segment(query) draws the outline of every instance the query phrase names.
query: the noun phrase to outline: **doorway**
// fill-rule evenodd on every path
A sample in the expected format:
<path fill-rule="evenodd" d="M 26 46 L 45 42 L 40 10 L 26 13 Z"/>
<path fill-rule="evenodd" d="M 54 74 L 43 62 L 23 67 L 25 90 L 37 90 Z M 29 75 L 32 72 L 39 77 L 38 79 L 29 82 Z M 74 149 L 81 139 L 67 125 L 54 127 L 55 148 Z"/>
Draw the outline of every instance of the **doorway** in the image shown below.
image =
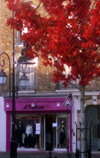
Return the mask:
<path fill-rule="evenodd" d="M 91 139 L 90 137 L 90 133 L 88 129 L 87 134 L 87 148 L 90 149 L 90 142 L 91 144 L 91 150 L 94 151 L 98 151 L 100 147 L 99 144 L 99 127 L 98 129 L 99 125 L 99 119 L 98 121 L 99 117 L 99 111 L 100 111 L 98 107 L 99 106 L 94 105 L 96 106 L 93 105 L 89 105 L 91 106 L 87 106 L 86 111 L 86 120 L 87 128 L 89 128 L 91 124 Z"/>
<path fill-rule="evenodd" d="M 53 123 L 56 122 L 56 115 L 48 114 L 45 115 L 46 125 L 46 150 L 53 150 L 54 147 L 56 143 L 56 132 L 53 127 Z"/>

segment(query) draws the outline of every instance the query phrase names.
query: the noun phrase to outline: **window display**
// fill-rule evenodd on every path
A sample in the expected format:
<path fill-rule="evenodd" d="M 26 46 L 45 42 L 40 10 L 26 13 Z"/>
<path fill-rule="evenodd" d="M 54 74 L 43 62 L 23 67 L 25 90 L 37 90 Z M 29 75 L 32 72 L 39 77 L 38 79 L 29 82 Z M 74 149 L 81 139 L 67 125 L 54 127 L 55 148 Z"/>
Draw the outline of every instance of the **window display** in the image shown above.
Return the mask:
<path fill-rule="evenodd" d="M 25 133 L 24 126 L 23 126 L 21 121 L 19 121 L 18 127 L 17 127 L 17 141 L 18 141 L 18 146 L 21 147 L 24 144 L 24 138 L 25 136 L 24 136 L 25 134 L 24 133 Z M 22 137 L 23 134 L 23 137 Z M 22 139 L 23 138 L 23 139 Z"/>
<path fill-rule="evenodd" d="M 52 150 L 58 148 L 66 148 L 67 146 L 67 142 L 70 146 L 70 143 L 68 139 L 70 139 L 70 124 L 69 120 L 70 120 L 69 115 L 70 114 L 62 116 L 63 114 L 62 115 L 50 114 L 41 115 L 35 114 L 16 114 L 16 132 L 18 148 L 24 148 L 41 149 Z M 68 116 L 68 122 L 67 120 L 67 115 Z"/>
<path fill-rule="evenodd" d="M 57 129 L 59 132 L 59 145 L 57 145 L 61 148 L 64 147 L 65 142 L 64 142 L 66 137 L 65 130 L 65 123 L 66 122 L 62 121 L 58 129 Z"/>
<path fill-rule="evenodd" d="M 18 148 L 33 148 L 38 149 L 39 147 L 39 140 L 40 128 L 39 117 L 20 117 L 16 119 L 16 134 L 17 138 Z M 37 125 L 39 126 L 38 131 L 37 133 Z"/>
<path fill-rule="evenodd" d="M 67 144 L 67 140 L 68 142 L 67 138 L 69 138 L 69 127 L 70 129 L 69 124 L 69 115 L 68 117 L 68 126 L 67 123 L 67 118 L 65 117 L 58 117 L 58 125 L 56 130 L 57 132 L 57 148 L 66 148 Z"/>

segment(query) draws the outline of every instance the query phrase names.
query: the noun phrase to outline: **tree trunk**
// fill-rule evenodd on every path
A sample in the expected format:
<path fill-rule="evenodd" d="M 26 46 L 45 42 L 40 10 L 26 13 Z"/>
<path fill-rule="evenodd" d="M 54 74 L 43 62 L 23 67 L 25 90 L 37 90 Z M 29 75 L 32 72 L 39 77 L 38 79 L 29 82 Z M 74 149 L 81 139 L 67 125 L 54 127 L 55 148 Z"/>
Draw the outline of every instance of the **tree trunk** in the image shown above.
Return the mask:
<path fill-rule="evenodd" d="M 86 129 L 85 116 L 85 110 L 84 106 L 85 102 L 84 94 L 85 88 L 84 86 L 81 86 L 81 90 L 80 91 L 81 95 L 80 104 L 80 129 L 81 127 L 80 134 L 80 144 L 81 158 L 85 158 L 86 156 L 85 152 L 86 150 L 86 132 L 85 127 Z"/>

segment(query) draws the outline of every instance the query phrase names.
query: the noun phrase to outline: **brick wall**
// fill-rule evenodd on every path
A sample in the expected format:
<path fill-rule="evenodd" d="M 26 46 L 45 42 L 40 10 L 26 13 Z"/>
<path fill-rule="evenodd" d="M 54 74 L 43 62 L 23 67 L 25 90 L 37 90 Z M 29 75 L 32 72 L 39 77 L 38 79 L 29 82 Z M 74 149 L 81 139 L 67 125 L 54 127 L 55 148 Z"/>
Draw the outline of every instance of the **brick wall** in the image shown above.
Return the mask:
<path fill-rule="evenodd" d="M 6 4 L 5 0 L 0 0 L 1 5 L 0 3 L 1 9 L 1 53 L 4 52 L 6 52 L 10 57 L 12 61 L 12 48 L 13 50 L 12 43 L 13 45 L 12 36 L 12 30 L 9 25 L 8 27 L 7 24 L 7 18 L 11 17 L 11 13 L 8 9 L 7 6 L 7 2 Z M 6 62 L 6 65 L 5 70 L 8 74 L 8 62 Z M 6 56 L 2 57 L 4 56 L 1 57 L 6 59 Z"/>
<path fill-rule="evenodd" d="M 3 51 L 9 54 L 9 56 L 12 52 L 12 30 L 9 25 L 8 27 L 7 25 L 7 18 L 11 17 L 11 13 L 8 9 L 7 6 L 7 2 L 6 4 L 5 0 L 0 0 L 1 4 L 0 3 L 1 7 L 1 49 L 2 53 Z"/>
<path fill-rule="evenodd" d="M 1 15 L 0 24 L 0 41 L 1 39 L 0 44 L 0 53 L 5 52 L 10 56 L 10 60 L 12 60 L 12 32 L 11 28 L 7 26 L 7 17 L 8 19 L 11 15 L 11 14 L 7 7 L 7 2 L 6 4 L 5 0 L 0 0 L 0 11 Z M 1 63 L 2 65 L 2 60 L 3 58 L 6 62 L 4 69 L 4 70 L 7 74 L 8 76 L 9 71 L 8 66 L 9 68 L 9 63 L 7 57 L 8 56 L 3 55 L 5 56 L 1 56 Z M 7 91 L 8 87 L 9 86 L 5 87 L 2 89 L 5 91 Z"/>
<path fill-rule="evenodd" d="M 7 26 L 7 18 L 11 17 L 12 15 L 12 13 L 8 10 L 7 6 L 7 2 L 6 4 L 5 0 L 0 0 L 1 14 L 0 22 L 1 20 L 0 25 L 1 23 L 0 29 L 1 39 L 0 37 L 1 42 L 0 43 L 1 43 L 0 48 L 0 52 L 4 52 L 8 53 L 9 57 L 10 56 L 12 62 L 13 43 L 13 31 L 10 26 Z M 52 81 L 52 70 L 54 69 L 48 66 L 48 67 L 43 66 L 42 61 L 41 57 L 40 59 L 39 57 L 39 63 L 37 69 L 37 74 L 38 72 L 37 77 L 38 81 L 37 82 L 37 91 L 54 91 L 55 89 L 55 85 Z M 87 92 L 88 90 L 90 91 L 94 90 L 99 91 L 100 89 L 99 79 L 98 81 L 97 79 L 95 83 L 95 80 L 89 84 L 86 88 Z M 22 48 L 17 48 L 16 51 L 16 53 L 20 55 L 21 49 Z M 8 74 L 8 62 L 7 61 L 5 68 L 5 70 Z M 43 9 L 40 8 L 43 6 L 39 7 L 39 11 Z M 42 15 L 44 14 L 42 13 L 41 13 Z"/>
<path fill-rule="evenodd" d="M 11 62 L 12 64 L 12 60 L 13 44 L 13 31 L 10 26 L 7 26 L 7 18 L 11 17 L 12 15 L 12 13 L 8 10 L 7 6 L 7 2 L 6 4 L 5 0 L 0 0 L 1 12 L 1 52 L 5 52 L 10 56 Z M 37 83 L 37 91 L 52 91 L 56 88 L 55 87 L 54 83 L 52 83 L 52 69 L 51 67 L 47 67 L 43 66 L 41 58 L 39 58 L 37 70 L 37 80 L 38 78 Z M 8 62 L 6 62 L 5 68 L 5 72 L 9 73 L 8 64 Z M 17 48 L 16 51 L 16 55 L 17 53 L 19 57 L 20 55 L 20 53 L 22 48 Z M 7 60 L 6 56 L 2 57 L 3 58 L 7 61 Z M 5 86 L 5 91 L 7 91 L 7 89 Z"/>

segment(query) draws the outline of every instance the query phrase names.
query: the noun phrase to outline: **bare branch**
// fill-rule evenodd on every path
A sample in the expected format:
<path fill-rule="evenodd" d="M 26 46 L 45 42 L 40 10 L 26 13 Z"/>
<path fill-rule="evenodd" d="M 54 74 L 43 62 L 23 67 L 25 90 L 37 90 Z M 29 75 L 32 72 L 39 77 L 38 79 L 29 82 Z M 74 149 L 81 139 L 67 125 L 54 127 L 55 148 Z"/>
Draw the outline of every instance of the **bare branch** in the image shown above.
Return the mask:
<path fill-rule="evenodd" d="M 69 81 L 67 82 L 72 85 L 78 89 L 79 90 L 81 90 L 81 88 L 80 88 L 76 85 Z"/>

